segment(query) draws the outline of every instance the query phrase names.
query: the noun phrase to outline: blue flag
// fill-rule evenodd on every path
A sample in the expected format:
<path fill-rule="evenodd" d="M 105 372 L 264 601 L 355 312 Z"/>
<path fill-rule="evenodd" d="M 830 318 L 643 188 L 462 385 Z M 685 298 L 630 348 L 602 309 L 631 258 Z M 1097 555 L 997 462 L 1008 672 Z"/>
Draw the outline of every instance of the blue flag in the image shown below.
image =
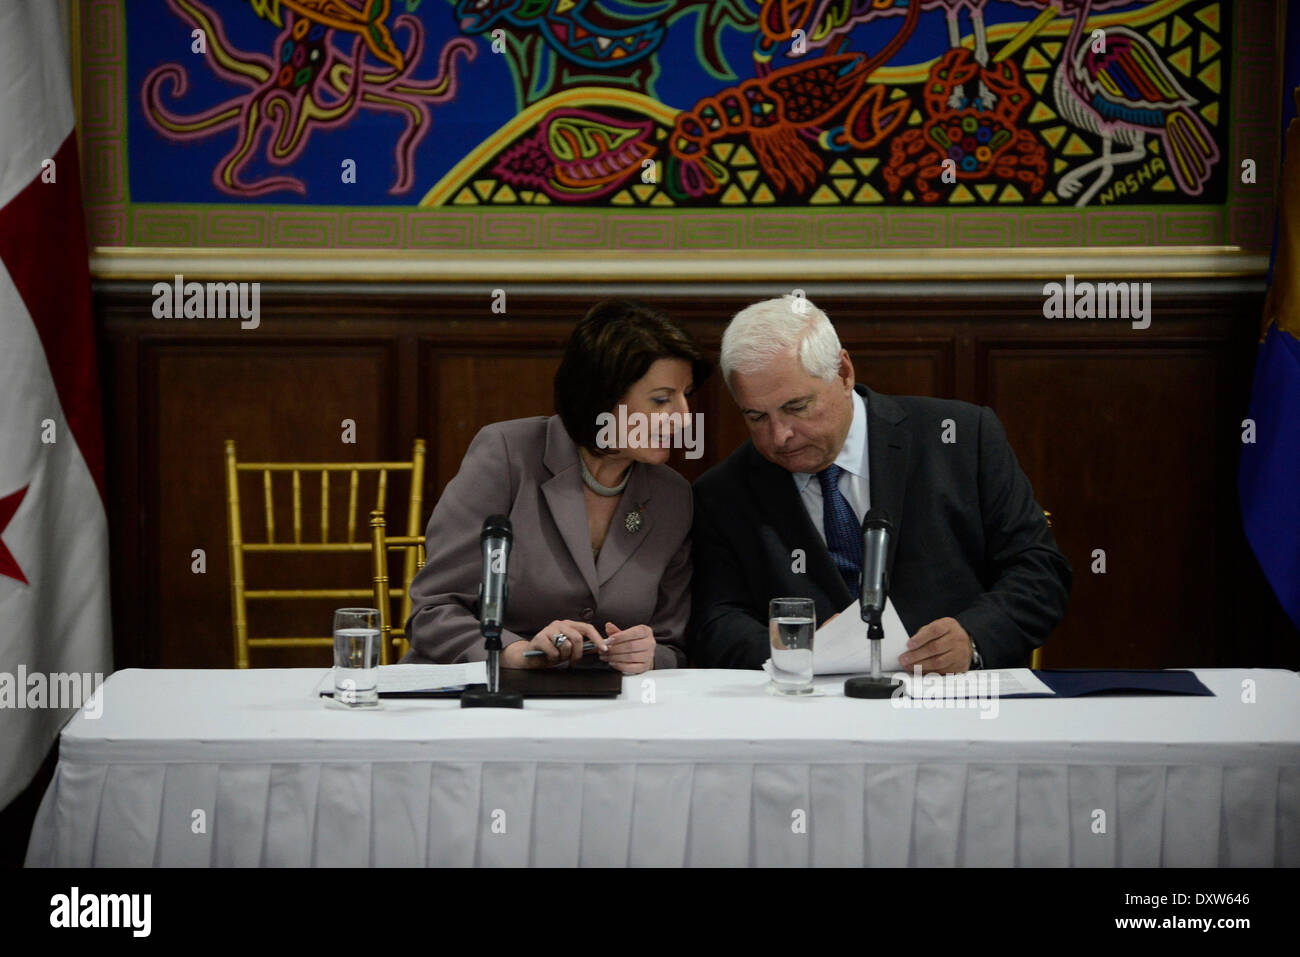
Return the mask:
<path fill-rule="evenodd" d="M 1258 354 L 1249 410 L 1249 422 L 1244 425 L 1238 487 L 1244 532 L 1264 573 L 1287 615 L 1300 629 L 1300 119 L 1295 119 L 1300 105 L 1300 3 L 1292 2 L 1288 11 L 1284 89 L 1289 93 L 1284 111 L 1284 158 L 1278 196 L 1278 215 L 1271 280 L 1264 310 L 1265 337 Z"/>

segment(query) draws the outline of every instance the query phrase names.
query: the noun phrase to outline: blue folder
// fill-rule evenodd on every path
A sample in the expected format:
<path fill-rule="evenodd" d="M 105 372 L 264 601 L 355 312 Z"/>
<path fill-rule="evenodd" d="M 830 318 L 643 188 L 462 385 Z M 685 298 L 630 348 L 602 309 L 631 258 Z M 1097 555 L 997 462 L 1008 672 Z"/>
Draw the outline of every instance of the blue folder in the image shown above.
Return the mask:
<path fill-rule="evenodd" d="M 1076 697 L 1098 695 L 1145 696 L 1160 695 L 1191 696 L 1214 696 L 1192 671 L 1182 670 L 1107 669 L 1051 669 L 1033 671 L 1035 675 L 1054 691 L 1056 695 L 1034 694 L 1005 695 L 1009 698 L 1021 698 Z"/>

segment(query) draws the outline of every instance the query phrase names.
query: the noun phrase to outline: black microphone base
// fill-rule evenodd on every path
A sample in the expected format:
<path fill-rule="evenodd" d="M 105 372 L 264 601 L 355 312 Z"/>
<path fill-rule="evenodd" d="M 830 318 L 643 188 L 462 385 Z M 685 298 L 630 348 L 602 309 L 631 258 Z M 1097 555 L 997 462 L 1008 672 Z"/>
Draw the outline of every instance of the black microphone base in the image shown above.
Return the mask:
<path fill-rule="evenodd" d="M 896 677 L 884 676 L 877 678 L 868 675 L 855 677 L 845 680 L 844 693 L 846 697 L 866 699 L 885 699 L 894 697 L 897 689 L 903 688 L 903 681 Z"/>
<path fill-rule="evenodd" d="M 485 685 L 471 685 L 466 687 L 460 698 L 462 708 L 476 708 L 491 707 L 523 709 L 523 695 L 517 692 L 505 691 L 489 692 Z"/>

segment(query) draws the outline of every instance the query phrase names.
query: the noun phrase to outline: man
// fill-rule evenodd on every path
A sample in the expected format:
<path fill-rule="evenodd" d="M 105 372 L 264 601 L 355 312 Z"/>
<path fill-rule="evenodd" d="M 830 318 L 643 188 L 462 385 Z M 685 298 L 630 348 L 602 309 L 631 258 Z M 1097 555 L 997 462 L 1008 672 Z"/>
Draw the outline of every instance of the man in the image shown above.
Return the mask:
<path fill-rule="evenodd" d="M 735 316 L 723 336 L 720 367 L 752 438 L 695 482 L 693 611 L 690 656 L 697 667 L 758 668 L 769 655 L 768 599 L 790 595 L 814 598 L 819 625 L 857 599 L 862 560 L 861 522 L 869 507 L 886 509 L 893 525 L 887 558 L 889 595 L 910 637 L 902 668 L 945 673 L 1023 665 L 1065 614 L 1072 573 L 992 410 L 956 400 L 882 395 L 855 383 L 853 365 L 826 316 L 806 299 L 789 296 L 752 305 Z"/>

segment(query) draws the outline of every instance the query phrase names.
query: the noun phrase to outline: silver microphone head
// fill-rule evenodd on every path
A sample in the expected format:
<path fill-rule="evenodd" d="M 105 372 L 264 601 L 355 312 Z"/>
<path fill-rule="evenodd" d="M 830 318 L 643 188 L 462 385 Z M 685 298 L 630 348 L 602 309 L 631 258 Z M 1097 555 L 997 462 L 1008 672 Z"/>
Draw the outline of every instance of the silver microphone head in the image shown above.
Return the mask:
<path fill-rule="evenodd" d="M 864 621 L 869 613 L 882 614 L 886 602 L 888 586 L 886 573 L 889 537 L 892 533 L 892 525 L 886 510 L 873 508 L 869 510 L 863 524 L 863 565 L 861 581 L 860 602 Z"/>
<path fill-rule="evenodd" d="M 483 632 L 486 636 L 499 635 L 502 628 L 506 609 L 508 561 L 512 540 L 511 522 L 506 515 L 491 515 L 485 520 L 480 537 L 482 556 L 482 574 L 480 588 L 480 621 Z"/>

